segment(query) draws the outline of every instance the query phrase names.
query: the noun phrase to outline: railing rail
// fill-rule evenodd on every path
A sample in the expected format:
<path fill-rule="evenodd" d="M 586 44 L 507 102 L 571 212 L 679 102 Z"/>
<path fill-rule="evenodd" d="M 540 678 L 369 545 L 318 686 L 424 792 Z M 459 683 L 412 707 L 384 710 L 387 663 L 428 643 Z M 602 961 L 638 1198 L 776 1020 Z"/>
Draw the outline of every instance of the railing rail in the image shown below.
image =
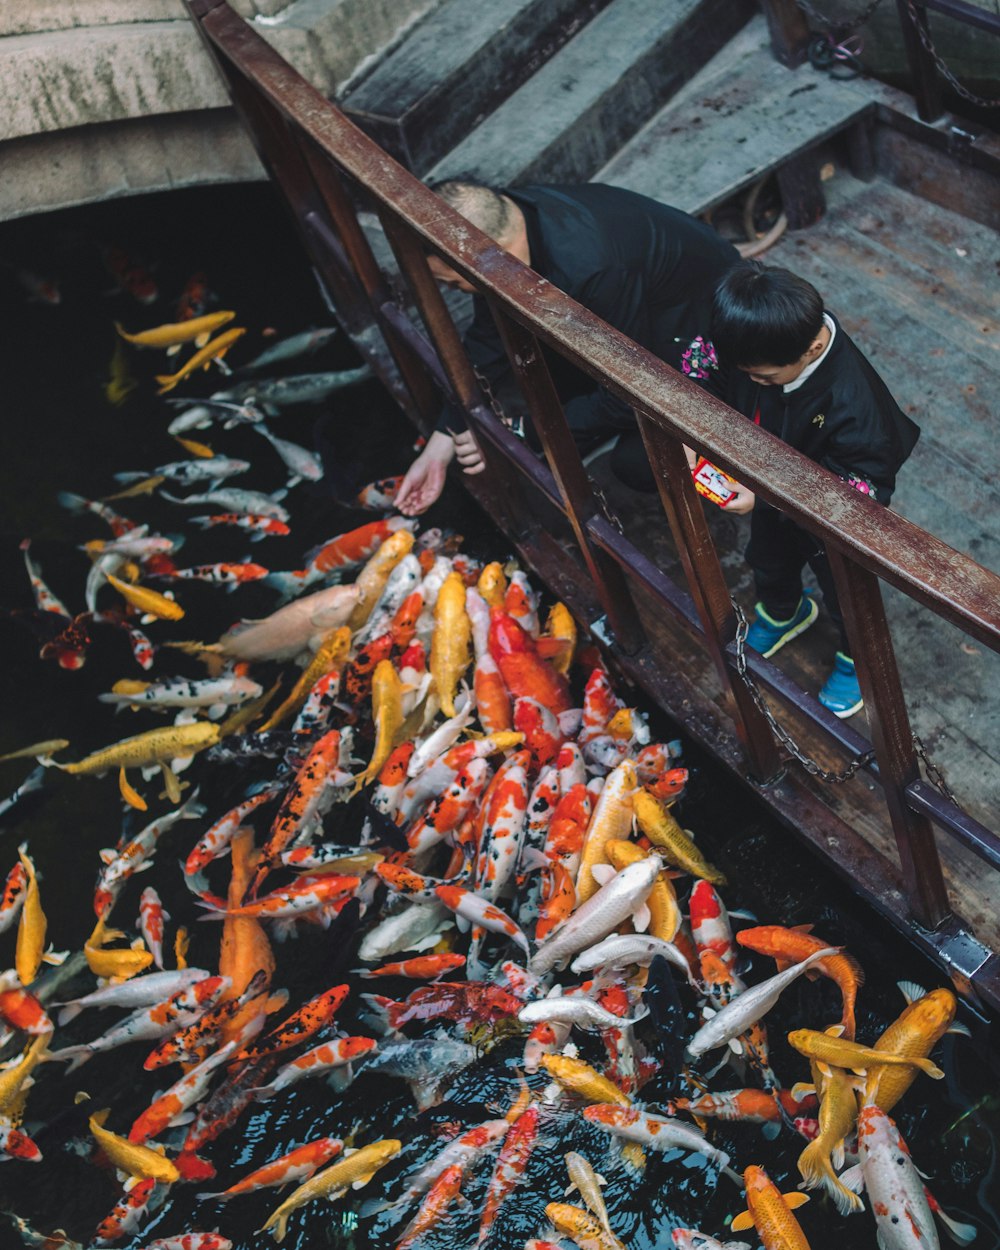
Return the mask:
<path fill-rule="evenodd" d="M 762 785 L 781 779 L 786 766 L 774 733 L 735 670 L 735 618 L 729 592 L 682 449 L 691 444 L 826 544 L 852 641 L 886 805 L 898 852 L 898 864 L 868 869 L 878 858 L 859 836 L 844 828 L 863 872 L 883 874 L 877 884 L 855 872 L 857 887 L 949 967 L 955 980 L 1000 1008 L 1000 960 L 968 935 L 951 911 L 931 821 L 996 868 L 1000 863 L 1000 839 L 923 784 L 880 591 L 884 580 L 995 652 L 1000 650 L 1000 577 L 854 490 L 716 400 L 527 268 L 447 207 L 296 73 L 222 0 L 186 0 L 264 162 L 284 194 L 307 245 L 346 322 L 363 346 L 373 325 L 379 327 L 395 367 L 388 380 L 399 399 L 426 430 L 436 414 L 443 387 L 462 404 L 485 455 L 492 511 L 514 541 L 526 541 L 537 527 L 537 499 L 543 498 L 565 514 L 603 617 L 598 626 L 615 658 L 640 681 L 665 662 L 646 635 L 634 589 L 639 586 L 702 643 L 715 667 L 748 773 Z M 676 587 L 605 519 L 574 442 L 545 361 L 542 345 L 576 365 L 635 409 L 687 580 L 688 594 Z M 485 401 L 451 316 L 426 263 L 431 252 L 468 279 L 489 304 L 543 443 L 544 462 L 499 421 Z M 763 686 L 821 730 L 840 749 L 868 745 L 766 662 L 753 655 L 750 668 Z M 395 304 L 357 219 L 355 195 L 377 212 L 427 334 Z"/>

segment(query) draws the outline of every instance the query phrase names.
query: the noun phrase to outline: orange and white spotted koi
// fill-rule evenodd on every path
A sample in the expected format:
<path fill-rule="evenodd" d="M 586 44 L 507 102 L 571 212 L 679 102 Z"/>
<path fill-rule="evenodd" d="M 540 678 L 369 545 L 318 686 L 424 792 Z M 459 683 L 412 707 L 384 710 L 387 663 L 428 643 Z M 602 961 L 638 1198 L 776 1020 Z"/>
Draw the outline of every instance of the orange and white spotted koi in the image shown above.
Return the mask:
<path fill-rule="evenodd" d="M 702 1134 L 688 1125 L 674 1119 L 648 1113 L 636 1107 L 604 1103 L 583 1108 L 582 1115 L 588 1122 L 615 1136 L 637 1143 L 647 1148 L 660 1151 L 682 1150 L 703 1155 L 738 1184 L 742 1183 L 739 1176 L 729 1168 L 730 1156 L 710 1143 Z"/>
<path fill-rule="evenodd" d="M 262 566 L 248 561 L 240 563 L 227 562 L 176 569 L 168 574 L 160 572 L 157 576 L 171 580 L 195 580 L 227 585 L 230 589 L 269 576 L 269 570 Z"/>
<path fill-rule="evenodd" d="M 184 873 L 189 876 L 201 872 L 212 862 L 228 853 L 234 835 L 246 822 L 247 818 L 262 805 L 276 798 L 281 791 L 280 785 L 267 788 L 238 804 L 213 824 L 199 840 L 189 854 L 184 864 Z"/>
<path fill-rule="evenodd" d="M 285 1154 L 247 1175 L 226 1190 L 218 1193 L 201 1193 L 197 1195 L 200 1200 L 216 1200 L 222 1202 L 265 1188 L 282 1186 L 307 1179 L 342 1152 L 343 1140 L 332 1137 L 323 1137 L 304 1144 Z"/>
<path fill-rule="evenodd" d="M 28 881 L 27 871 L 20 861 L 8 873 L 0 902 L 0 934 L 11 928 L 17 919 L 25 900 Z"/>
<path fill-rule="evenodd" d="M 395 817 L 399 802 L 408 781 L 408 765 L 416 747 L 411 739 L 395 748 L 386 761 L 379 775 L 370 800 L 372 807 L 383 816 Z"/>
<path fill-rule="evenodd" d="M 251 541 L 258 541 L 264 537 L 289 535 L 291 531 L 286 523 L 276 518 L 253 514 L 223 513 L 203 516 L 190 517 L 188 521 L 204 529 L 213 528 L 217 526 L 229 526 L 241 529 L 251 534 Z"/>
<path fill-rule="evenodd" d="M 317 1046 L 280 1068 L 273 1081 L 267 1085 L 255 1088 L 255 1096 L 262 1101 L 308 1077 L 327 1075 L 341 1068 L 349 1066 L 373 1052 L 378 1045 L 375 1039 L 361 1036 L 343 1038 Z"/>
<path fill-rule="evenodd" d="M 311 1037 L 322 1028 L 327 1027 L 347 998 L 350 988 L 346 983 L 332 987 L 307 1001 L 277 1026 L 239 1051 L 234 1060 L 257 1061 L 265 1057 L 274 1055 L 290 1048 Z"/>
<path fill-rule="evenodd" d="M 419 854 L 438 844 L 457 828 L 475 809 L 491 777 L 491 767 L 486 759 L 478 758 L 472 760 L 456 774 L 454 781 L 432 802 L 426 811 L 407 831 L 407 843 L 413 854 Z"/>
<path fill-rule="evenodd" d="M 504 596 L 503 610 L 516 621 L 532 638 L 537 638 L 540 631 L 540 624 L 537 610 L 538 597 L 532 588 L 526 574 L 519 569 L 512 574 Z"/>
<path fill-rule="evenodd" d="M 543 890 L 535 932 L 536 941 L 541 942 L 569 918 L 576 905 L 576 894 L 572 877 L 567 868 L 557 859 L 542 870 L 543 882 Z"/>
<path fill-rule="evenodd" d="M 433 880 L 397 865 L 381 864 L 374 870 L 394 891 L 419 902 L 432 903 L 437 900 L 454 913 L 472 924 L 507 937 L 516 943 L 525 954 L 529 953 L 527 938 L 509 915 L 474 892 L 455 885 L 435 884 Z"/>
<path fill-rule="evenodd" d="M 134 1233 L 141 1223 L 158 1184 L 155 1178 L 132 1178 L 126 1182 L 124 1194 L 97 1228 L 91 1242 L 94 1247 L 110 1246 Z"/>
<path fill-rule="evenodd" d="M 586 785 L 579 782 L 562 793 L 547 830 L 544 852 L 547 859 L 560 862 L 567 872 L 574 887 L 578 875 L 584 842 L 592 813 L 592 797 Z"/>
<path fill-rule="evenodd" d="M 157 968 L 164 970 L 163 955 L 164 922 L 171 917 L 164 909 L 158 894 L 153 887 L 146 887 L 141 895 L 138 922 L 139 930 L 153 956 L 153 960 Z"/>
<path fill-rule="evenodd" d="M 426 1233 L 439 1224 L 449 1206 L 459 1195 L 464 1174 L 462 1168 L 456 1164 L 444 1170 L 430 1190 L 414 1218 L 406 1228 L 395 1250 L 409 1250 Z"/>
<path fill-rule="evenodd" d="M 527 777 L 528 755 L 526 751 L 516 751 L 497 771 L 484 794 L 481 809 L 483 821 L 476 875 L 477 889 L 489 902 L 503 897 L 514 879 L 521 839 L 525 823 L 529 794 Z"/>
<path fill-rule="evenodd" d="M 31 539 L 24 539 L 20 545 L 34 598 L 39 611 L 52 613 L 72 621 L 72 614 L 44 582 L 38 569 L 29 555 Z"/>
<path fill-rule="evenodd" d="M 100 852 L 103 866 L 98 878 L 93 901 L 95 916 L 106 919 L 125 885 L 135 874 L 148 869 L 160 838 L 180 820 L 200 818 L 205 810 L 192 796 L 185 804 L 148 824 L 122 848 Z"/>
<path fill-rule="evenodd" d="M 13 971 L 0 976 L 0 1020 L 13 1028 L 38 1036 L 52 1032 L 55 1026 L 37 997 L 17 983 L 17 973 Z"/>
<path fill-rule="evenodd" d="M 457 953 L 444 952 L 426 955 L 390 963 L 374 969 L 355 969 L 354 973 L 362 978 L 369 979 L 381 977 L 401 977 L 420 980 L 436 980 L 446 973 L 462 967 L 465 963 L 465 956 Z"/>
<path fill-rule="evenodd" d="M 360 876 L 328 874 L 322 876 L 300 878 L 297 882 L 235 908 L 219 909 L 213 907 L 210 913 L 199 918 L 203 921 L 224 920 L 228 917 L 251 917 L 260 920 L 273 920 L 300 917 L 323 908 L 349 894 L 353 894 L 360 884 Z"/>
<path fill-rule="evenodd" d="M 776 1098 L 780 1098 L 781 1106 L 791 1118 L 817 1105 L 814 1094 L 797 1099 L 790 1091 L 783 1090 L 773 1093 L 753 1088 L 745 1088 L 736 1090 L 707 1093 L 696 1099 L 676 1098 L 671 1105 L 677 1110 L 686 1111 L 697 1117 L 714 1118 L 727 1122 L 745 1122 L 761 1124 L 780 1124 L 782 1117 Z"/>
<path fill-rule="evenodd" d="M 606 733 L 609 722 L 624 705 L 615 694 L 606 670 L 600 668 L 594 668 L 585 686 L 582 725 L 576 740 L 581 747 L 593 739 Z"/>
<path fill-rule="evenodd" d="M 197 1064 L 204 1060 L 222 1037 L 231 1040 L 238 1040 L 241 1046 L 258 1034 L 262 1028 L 268 1011 L 275 1010 L 285 1003 L 284 992 L 279 992 L 265 1002 L 263 996 L 267 993 L 269 982 L 267 970 L 258 969 L 238 995 L 228 998 L 223 995 L 193 1022 L 181 1028 L 158 1043 L 146 1058 L 143 1065 L 145 1070 L 152 1071 L 172 1063 Z M 261 1008 L 257 1014 L 245 1016 L 244 1009 L 259 999 Z"/>

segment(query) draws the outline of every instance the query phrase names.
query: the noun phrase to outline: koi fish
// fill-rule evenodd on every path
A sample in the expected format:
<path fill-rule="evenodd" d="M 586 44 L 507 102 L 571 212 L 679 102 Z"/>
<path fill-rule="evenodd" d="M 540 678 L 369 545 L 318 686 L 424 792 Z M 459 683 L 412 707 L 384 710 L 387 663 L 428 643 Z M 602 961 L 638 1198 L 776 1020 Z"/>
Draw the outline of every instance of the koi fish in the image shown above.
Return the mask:
<path fill-rule="evenodd" d="M 646 906 L 649 912 L 649 921 L 647 930 L 651 937 L 671 943 L 679 930 L 682 918 L 675 892 L 668 876 L 661 871 L 646 899 Z M 630 841 L 610 838 L 605 844 L 605 853 L 613 868 L 618 871 L 647 857 L 647 853 Z"/>
<path fill-rule="evenodd" d="M 189 522 L 203 529 L 225 526 L 241 529 L 251 535 L 250 541 L 259 541 L 266 537 L 290 535 L 290 527 L 279 519 L 262 515 L 235 513 L 231 512 L 204 516 L 189 517 Z"/>
<path fill-rule="evenodd" d="M 200 917 L 202 921 L 224 920 L 231 917 L 276 920 L 297 917 L 326 908 L 332 904 L 342 906 L 347 901 L 342 895 L 354 893 L 360 883 L 360 878 L 355 875 L 330 875 L 305 878 L 292 885 L 275 891 L 257 900 Z"/>
<path fill-rule="evenodd" d="M 528 967 L 538 977 L 554 968 L 563 966 L 571 956 L 604 938 L 644 904 L 660 871 L 660 862 L 654 857 L 649 857 L 616 873 L 570 916 L 561 927 L 540 944 Z"/>
<path fill-rule="evenodd" d="M 254 371 L 293 359 L 304 354 L 311 354 L 324 347 L 340 332 L 337 326 L 311 328 L 279 341 L 266 349 L 242 368 L 248 371 Z"/>
<path fill-rule="evenodd" d="M 512 696 L 533 698 L 557 716 L 571 707 L 568 684 L 565 678 L 540 657 L 531 635 L 508 613 L 493 608 L 489 633 L 489 649 Z"/>
<path fill-rule="evenodd" d="M 92 1115 L 89 1120 L 91 1134 L 112 1165 L 133 1176 L 143 1179 L 150 1179 L 170 1184 L 180 1179 L 180 1174 L 175 1165 L 163 1154 L 146 1146 L 134 1143 L 102 1127 L 110 1112 L 106 1109 Z"/>
<path fill-rule="evenodd" d="M 192 797 L 182 806 L 150 823 L 117 850 L 106 850 L 101 853 L 103 867 L 99 875 L 94 895 L 95 916 L 106 918 L 128 880 L 136 874 L 149 868 L 160 838 L 181 820 L 196 819 L 204 815 L 205 808 Z"/>
<path fill-rule="evenodd" d="M 510 1121 L 506 1118 L 487 1121 L 467 1130 L 456 1137 L 438 1154 L 415 1174 L 405 1191 L 393 1205 L 401 1207 L 408 1207 L 429 1190 L 448 1169 L 457 1167 L 461 1173 L 467 1172 L 482 1155 L 505 1137 L 510 1127 Z"/>
<path fill-rule="evenodd" d="M 504 1138 L 489 1185 L 480 1223 L 477 1245 L 481 1247 L 490 1235 L 495 1217 L 506 1197 L 522 1180 L 527 1163 L 536 1143 L 538 1134 L 539 1108 L 538 1103 L 532 1102 L 510 1127 Z"/>
<path fill-rule="evenodd" d="M 402 475 L 379 479 L 368 484 L 361 489 L 356 496 L 354 501 L 357 506 L 370 511 L 388 512 L 394 507 L 394 500 L 402 481 Z"/>
<path fill-rule="evenodd" d="M 431 645 L 430 668 L 443 712 L 449 717 L 454 717 L 456 713 L 454 702 L 455 691 L 469 663 L 469 650 L 471 639 L 471 625 L 465 608 L 466 588 L 459 573 L 451 572 L 445 580 L 434 608 L 435 627 Z"/>
<path fill-rule="evenodd" d="M 119 579 L 107 570 L 104 575 L 106 581 L 132 606 L 147 616 L 169 620 L 181 620 L 185 614 L 183 608 L 171 598 L 147 587 L 129 585 Z"/>
<path fill-rule="evenodd" d="M 597 892 L 599 885 L 593 874 L 593 867 L 608 863 L 605 848 L 610 839 L 627 840 L 632 826 L 634 796 L 637 784 L 634 766 L 626 760 L 614 769 L 608 777 L 595 806 L 583 845 L 579 872 L 576 881 L 577 896 L 580 903 L 585 903 Z"/>
<path fill-rule="evenodd" d="M 184 365 L 178 372 L 172 375 L 157 375 L 156 380 L 159 385 L 158 394 L 162 395 L 172 390 L 182 381 L 200 368 L 207 370 L 213 361 L 222 360 L 227 353 L 246 332 L 245 328 L 230 328 L 198 350 Z"/>
<path fill-rule="evenodd" d="M 945 1073 L 928 1058 L 895 1054 L 858 1044 L 839 1037 L 809 1029 L 798 1029 L 788 1035 L 789 1044 L 800 1053 L 824 1065 L 865 1072 L 872 1066 L 910 1066 L 918 1069 L 934 1079 L 943 1079 Z"/>
<path fill-rule="evenodd" d="M 332 1164 L 316 1174 L 292 1193 L 271 1215 L 259 1231 L 263 1232 L 272 1230 L 276 1241 L 281 1242 L 286 1234 L 289 1215 L 296 1209 L 318 1198 L 324 1197 L 331 1202 L 336 1201 L 354 1186 L 366 1184 L 403 1146 L 397 1139 L 384 1139 L 360 1148 L 347 1157 Z"/>
<path fill-rule="evenodd" d="M 5 1117 L 0 1116 L 0 1162 L 7 1158 L 16 1159 L 26 1162 L 40 1162 L 43 1154 L 37 1145 L 27 1134 L 15 1127 L 13 1123 Z"/>
<path fill-rule="evenodd" d="M 6 932 L 14 923 L 19 915 L 24 903 L 28 884 L 28 875 L 24 864 L 19 861 L 8 873 L 0 902 L 0 933 Z"/>
<path fill-rule="evenodd" d="M 468 1024 L 473 1022 L 491 1024 L 517 1014 L 522 1005 L 520 1000 L 499 986 L 477 981 L 460 982 L 438 982 L 432 985 L 420 987 L 401 1002 L 374 995 L 363 995 L 363 999 L 382 1013 L 391 1030 L 398 1031 L 406 1022 L 442 1019 Z"/>
<path fill-rule="evenodd" d="M 459 1195 L 464 1174 L 461 1166 L 453 1165 L 442 1172 L 428 1193 L 414 1218 L 406 1228 L 395 1250 L 410 1250 L 416 1241 L 440 1222 L 446 1209 Z"/>
<path fill-rule="evenodd" d="M 198 841 L 184 862 L 184 873 L 190 877 L 202 871 L 213 861 L 228 853 L 232 839 L 253 812 L 266 803 L 273 801 L 281 792 L 281 786 L 271 786 L 238 804 L 213 824 Z"/>
<path fill-rule="evenodd" d="M 232 1250 L 233 1242 L 229 1239 L 216 1232 L 193 1232 L 171 1237 L 157 1239 L 147 1244 L 142 1250 Z"/>
<path fill-rule="evenodd" d="M 107 929 L 103 915 L 98 920 L 92 933 L 84 943 L 84 954 L 89 968 L 94 975 L 101 978 L 128 979 L 146 970 L 152 963 L 153 956 L 145 947 L 140 937 L 127 949 L 105 949 L 108 943 L 124 938 L 125 934 L 118 930 Z"/>
<path fill-rule="evenodd" d="M 47 921 L 41 906 L 39 889 L 34 864 L 22 845 L 18 850 L 19 859 L 26 876 L 26 886 L 18 926 L 15 955 L 15 967 L 20 984 L 26 988 L 33 982 L 45 957 L 45 940 Z"/>
<path fill-rule="evenodd" d="M 0 1019 L 12 1027 L 33 1035 L 51 1034 L 54 1026 L 38 998 L 27 990 L 15 985 L 8 987 L 5 977 L 0 979 Z"/>
<path fill-rule="evenodd" d="M 462 967 L 465 963 L 465 956 L 460 954 L 444 952 L 387 964 L 375 969 L 355 969 L 354 974 L 369 979 L 388 976 L 393 977 L 402 977 L 421 980 L 437 980 L 445 973 Z"/>
<path fill-rule="evenodd" d="M 232 311 L 223 311 L 218 313 L 184 319 L 176 323 L 169 323 L 133 334 L 127 333 L 117 321 L 114 326 L 121 338 L 132 345 L 141 348 L 162 348 L 177 347 L 188 342 L 194 342 L 200 347 L 207 343 L 214 332 L 235 319 L 236 313 Z"/>
<path fill-rule="evenodd" d="M 105 267 L 118 285 L 117 289 L 125 291 L 140 303 L 147 305 L 155 302 L 159 294 L 155 282 L 147 270 L 124 250 L 115 244 L 102 249 L 102 257 Z"/>
<path fill-rule="evenodd" d="M 815 1091 L 821 1098 L 818 1122 L 818 1134 L 801 1153 L 797 1164 L 805 1189 L 824 1188 L 831 1197 L 842 1215 L 864 1209 L 860 1199 L 842 1184 L 834 1169 L 843 1165 L 846 1139 L 853 1129 L 857 1118 L 857 1098 L 854 1083 L 846 1072 L 828 1067 L 821 1071 L 819 1064 L 811 1064 Z"/>
<path fill-rule="evenodd" d="M 221 637 L 218 646 L 222 654 L 232 659 L 250 661 L 269 659 L 281 662 L 292 659 L 306 649 L 314 635 L 327 636 L 332 629 L 345 625 L 360 593 L 355 585 L 331 587 L 300 599 L 261 620 L 245 621 Z"/>
<path fill-rule="evenodd" d="M 581 1250 L 625 1250 L 624 1243 L 611 1232 L 595 1215 L 565 1203 L 549 1202 L 545 1208 L 546 1216 L 559 1233 L 564 1234 L 574 1241 Z"/>
<path fill-rule="evenodd" d="M 727 1122 L 742 1122 L 764 1124 L 776 1124 L 781 1122 L 781 1108 L 791 1117 L 817 1104 L 812 1095 L 796 1096 L 790 1091 L 783 1090 L 772 1093 L 751 1088 L 728 1091 L 707 1093 L 696 1099 L 675 1098 L 672 1105 L 675 1109 L 689 1112 L 696 1117 L 714 1118 Z"/>
<path fill-rule="evenodd" d="M 71 621 L 72 615 L 62 602 L 48 587 L 42 578 L 39 570 L 29 555 L 31 539 L 23 539 L 20 545 L 34 598 L 39 611 L 53 614 Z"/>
<path fill-rule="evenodd" d="M 315 1047 L 279 1069 L 273 1082 L 265 1086 L 257 1087 L 254 1092 L 257 1098 L 262 1101 L 308 1077 L 331 1074 L 346 1066 L 350 1074 L 350 1065 L 364 1058 L 373 1052 L 377 1046 L 375 1039 L 360 1036 L 342 1038 Z"/>
<path fill-rule="evenodd" d="M 174 708 L 206 708 L 218 718 L 227 707 L 243 704 L 264 694 L 262 686 L 246 677 L 229 675 L 221 678 L 194 680 L 179 678 L 144 684 L 138 690 L 118 688 L 98 696 L 99 701 L 117 706 L 128 705 L 135 707 Z"/>
<path fill-rule="evenodd" d="M 224 512 L 272 518 L 282 522 L 289 521 L 289 513 L 275 496 L 243 488 L 226 487 L 199 494 L 192 494 L 182 498 L 174 496 L 165 491 L 160 491 L 160 497 L 169 502 L 185 506 L 195 506 L 199 505 L 223 509 Z M 278 575 L 272 574 L 272 578 Z"/>
<path fill-rule="evenodd" d="M 160 899 L 154 887 L 146 887 L 141 895 L 138 925 L 141 934 L 153 956 L 153 961 L 158 968 L 164 969 L 162 947 L 164 932 L 164 921 L 170 918 L 169 914 L 164 910 Z"/>
<path fill-rule="evenodd" d="M 722 1242 L 700 1231 L 691 1229 L 673 1229 L 671 1235 L 677 1250 L 752 1250 L 748 1243 L 737 1241 Z"/>
<path fill-rule="evenodd" d="M 221 563 L 175 569 L 168 574 L 160 574 L 159 576 L 176 580 L 195 580 L 227 585 L 230 590 L 234 590 L 237 586 L 262 579 L 269 575 L 269 570 L 260 565 L 247 561 L 238 563 Z"/>
<path fill-rule="evenodd" d="M 761 926 L 742 930 L 736 938 L 741 946 L 775 958 L 779 969 L 798 961 L 824 945 L 823 941 L 810 933 L 811 926 L 799 926 L 790 930 L 779 926 Z M 834 981 L 840 990 L 843 998 L 842 1026 L 844 1039 L 852 1042 L 855 1032 L 855 1004 L 858 990 L 864 983 L 864 972 L 851 954 L 842 953 L 819 962 L 815 970 Z"/>
<path fill-rule="evenodd" d="M 216 1193 L 198 1193 L 198 1199 L 224 1202 L 263 1188 L 284 1186 L 293 1182 L 307 1180 L 320 1168 L 324 1166 L 342 1152 L 343 1140 L 333 1137 L 323 1137 L 304 1144 L 257 1169 L 224 1191 Z"/>
<path fill-rule="evenodd" d="M 626 1106 L 631 1105 L 631 1099 L 605 1076 L 599 1073 L 589 1064 L 577 1058 L 558 1054 L 546 1054 L 541 1057 L 541 1063 L 552 1078 L 564 1089 L 590 1103 L 600 1103 Z"/>
<path fill-rule="evenodd" d="M 350 989 L 348 985 L 342 983 L 307 1001 L 278 1026 L 239 1052 L 235 1058 L 241 1061 L 250 1060 L 255 1061 L 287 1049 L 312 1036 L 320 1029 L 329 1025 L 335 1015 L 346 999 Z"/>
<path fill-rule="evenodd" d="M 135 1232 L 144 1217 L 157 1189 L 158 1181 L 153 1177 L 142 1179 L 130 1176 L 125 1186 L 125 1192 L 106 1217 L 100 1223 L 95 1231 L 92 1244 L 96 1246 L 109 1246 Z"/>
<path fill-rule="evenodd" d="M 689 901 L 689 916 L 691 931 L 699 957 L 706 951 L 710 950 L 726 965 L 735 964 L 736 954 L 732 931 L 725 906 L 710 882 L 697 879 L 692 890 Z M 824 944 L 818 943 L 803 952 L 801 959 Z M 792 959 L 785 964 L 797 962 Z"/>
<path fill-rule="evenodd" d="M 263 1027 L 265 1014 L 282 1006 L 288 997 L 278 993 L 263 1001 L 268 989 L 271 974 L 265 969 L 258 969 L 240 993 L 232 997 L 225 997 L 233 992 L 233 986 L 226 987 L 217 1000 L 192 1022 L 176 1030 L 159 1042 L 145 1059 L 143 1066 L 148 1072 L 173 1063 L 198 1064 L 208 1057 L 210 1050 L 226 1034 L 226 1045 L 246 1034 L 247 1028 L 254 1036 Z M 249 1004 L 257 1004 L 257 999 L 262 1001 L 256 1016 L 250 1016 L 245 1010 Z"/>
<path fill-rule="evenodd" d="M 731 1043 L 774 1006 L 784 989 L 822 958 L 839 952 L 840 948 L 823 948 L 795 965 L 740 994 L 704 1023 L 688 1044 L 686 1052 L 692 1059 L 718 1046 Z"/>
<path fill-rule="evenodd" d="M 440 1091 L 461 1071 L 477 1060 L 478 1052 L 474 1046 L 447 1038 L 425 1038 L 414 1041 L 407 1040 L 380 1045 L 378 1052 L 366 1063 L 366 1072 L 370 1075 L 376 1073 L 399 1077 L 408 1083 L 419 1111 L 423 1111 L 435 1105 L 439 1100 Z"/>
<path fill-rule="evenodd" d="M 647 1008 L 641 1006 L 632 1018 L 625 1020 L 582 995 L 553 995 L 528 1004 L 520 1009 L 517 1016 L 522 1022 L 533 1025 L 540 1022 L 556 1023 L 567 1023 L 573 1026 L 596 1031 L 600 1031 L 613 1028 L 630 1027 L 649 1014 Z"/>
<path fill-rule="evenodd" d="M 672 1119 L 654 1115 L 633 1107 L 610 1104 L 598 1104 L 583 1108 L 582 1115 L 586 1120 L 607 1132 L 651 1149 L 663 1151 L 683 1150 L 702 1155 L 738 1184 L 742 1184 L 739 1175 L 729 1168 L 730 1155 L 713 1146 L 701 1133 L 687 1125 Z"/>
<path fill-rule="evenodd" d="M 744 1170 L 744 1180 L 748 1209 L 735 1217 L 730 1226 L 735 1233 L 755 1227 L 766 1250 L 809 1250 L 809 1244 L 798 1222 L 792 1212 L 809 1200 L 808 1195 L 796 1191 L 782 1195 L 763 1169 L 752 1165 Z"/>
<path fill-rule="evenodd" d="M 207 970 L 195 968 L 187 968 L 182 970 L 153 973 L 119 984 L 105 986 L 77 999 L 54 1003 L 63 1009 L 58 1018 L 60 1025 L 67 1023 L 87 1007 L 104 1008 L 109 1007 L 138 1008 L 152 1006 L 172 996 L 193 984 L 210 976 Z"/>
<path fill-rule="evenodd" d="M 909 1003 L 897 1020 L 886 1029 L 874 1044 L 873 1050 L 918 1058 L 926 1058 L 935 1044 L 948 1032 L 965 1032 L 965 1026 L 956 1024 L 957 999 L 950 989 L 940 988 L 927 992 L 911 982 L 900 982 L 899 987 Z M 888 1114 L 917 1077 L 917 1067 L 910 1065 L 901 1067 L 879 1066 L 870 1074 L 865 1100 L 872 1101 Z"/>
<path fill-rule="evenodd" d="M 313 481 L 321 480 L 324 472 L 322 462 L 319 456 L 298 444 L 274 435 L 262 421 L 252 427 L 270 443 L 286 467 L 290 475 L 285 488 L 290 489 L 302 480 Z"/>
<path fill-rule="evenodd" d="M 175 309 L 175 315 L 176 321 L 181 322 L 203 315 L 206 308 L 212 300 L 212 296 L 205 273 L 198 271 L 191 276 L 185 284 L 178 299 Z"/>
<path fill-rule="evenodd" d="M 661 849 L 668 860 L 682 870 L 715 886 L 726 885 L 725 875 L 705 859 L 691 838 L 680 826 L 665 806 L 645 790 L 640 789 L 634 795 L 633 802 L 636 819 L 642 833 L 656 846 Z"/>

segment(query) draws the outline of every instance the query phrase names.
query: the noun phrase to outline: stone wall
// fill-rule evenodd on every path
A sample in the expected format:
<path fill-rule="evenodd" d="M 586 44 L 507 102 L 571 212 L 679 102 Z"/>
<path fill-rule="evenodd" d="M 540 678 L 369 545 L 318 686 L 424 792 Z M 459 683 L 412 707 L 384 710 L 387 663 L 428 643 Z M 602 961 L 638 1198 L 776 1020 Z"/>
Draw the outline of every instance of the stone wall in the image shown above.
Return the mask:
<path fill-rule="evenodd" d="M 0 11 L 0 220 L 117 196 L 213 182 L 263 178 L 263 171 L 229 104 L 225 90 L 180 0 L 3 0 Z M 233 6 L 324 94 L 332 96 L 363 67 L 371 63 L 440 0 L 233 0 Z"/>

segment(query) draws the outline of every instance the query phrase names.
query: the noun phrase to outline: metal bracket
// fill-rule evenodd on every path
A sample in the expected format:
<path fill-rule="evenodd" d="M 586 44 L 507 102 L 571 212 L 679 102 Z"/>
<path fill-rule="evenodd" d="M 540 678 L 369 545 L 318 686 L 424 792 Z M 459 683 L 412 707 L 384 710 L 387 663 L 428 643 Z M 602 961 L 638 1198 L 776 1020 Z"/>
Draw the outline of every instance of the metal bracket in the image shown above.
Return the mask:
<path fill-rule="evenodd" d="M 952 921 L 946 921 L 937 930 L 928 930 L 916 925 L 928 947 L 933 951 L 961 993 L 975 999 L 976 995 L 974 978 L 992 957 L 992 952 L 966 930 L 958 926 Z"/>

